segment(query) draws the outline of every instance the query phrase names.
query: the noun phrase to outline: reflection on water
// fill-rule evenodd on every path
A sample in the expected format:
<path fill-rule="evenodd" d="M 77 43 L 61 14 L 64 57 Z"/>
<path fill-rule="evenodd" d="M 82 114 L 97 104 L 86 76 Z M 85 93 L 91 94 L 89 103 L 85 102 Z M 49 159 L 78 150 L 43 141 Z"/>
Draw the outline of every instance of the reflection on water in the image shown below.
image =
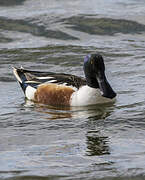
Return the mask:
<path fill-rule="evenodd" d="M 109 147 L 107 144 L 108 142 L 108 137 L 103 137 L 99 136 L 99 132 L 88 132 L 86 137 L 87 139 L 87 146 L 88 150 L 87 151 L 87 155 L 92 156 L 96 156 L 101 155 L 110 154 Z"/>
<path fill-rule="evenodd" d="M 72 114 L 66 111 L 54 110 L 51 109 L 53 108 L 47 108 L 47 110 L 45 106 L 45 108 L 43 107 L 38 107 L 40 108 L 35 108 L 35 110 L 41 113 L 45 113 L 46 115 L 46 119 L 50 120 L 59 119 L 57 120 L 61 119 L 70 118 L 72 117 Z M 47 116 L 48 114 L 48 118 Z"/>
<path fill-rule="evenodd" d="M 112 111 L 113 111 L 113 107 L 114 103 L 110 103 L 101 105 L 94 105 L 81 107 L 81 106 L 76 107 L 72 107 L 62 106 L 60 107 L 47 105 L 36 103 L 27 99 L 25 99 L 25 103 L 24 103 L 21 105 L 27 108 L 32 108 L 36 111 L 40 113 L 48 115 L 47 119 L 51 120 L 52 119 L 56 119 L 78 117 L 84 117 L 89 120 L 92 124 L 93 121 L 94 123 L 99 119 L 104 119 L 108 116 L 109 116 Z M 110 108 L 111 106 L 111 110 Z"/>
<path fill-rule="evenodd" d="M 98 179 L 110 180 L 115 179 L 121 180 L 126 179 L 132 180 L 144 179 L 145 169 L 145 142 L 144 144 L 145 130 L 144 112 L 145 106 L 145 25 L 145 1 L 141 0 L 112 0 L 108 1 L 104 0 L 95 0 L 87 1 L 79 0 L 75 1 L 57 0 L 33 0 L 29 1 L 21 0 L 8 0 L 0 2 L 0 99 L 1 103 L 0 108 L 0 179 L 60 179 L 64 180 L 77 179 L 87 180 Z M 117 93 L 116 103 L 112 104 L 82 107 L 58 107 L 46 106 L 25 101 L 24 96 L 12 73 L 12 66 L 20 67 L 21 65 L 28 69 L 56 72 L 64 72 L 80 76 L 84 76 L 83 67 L 83 58 L 88 54 L 97 52 L 102 54 L 104 58 L 106 67 L 106 75 L 111 85 Z"/>
<path fill-rule="evenodd" d="M 35 107 L 34 109 L 38 112 L 43 113 L 41 114 L 46 114 L 45 118 L 49 120 L 52 120 L 69 119 L 70 122 L 70 118 L 75 118 L 79 117 L 79 118 L 83 117 L 88 118 L 87 126 L 89 127 L 89 130 L 86 135 L 86 144 L 87 146 L 86 155 L 91 156 L 95 156 L 107 154 L 110 154 L 109 150 L 109 146 L 107 145 L 108 141 L 108 137 L 105 137 L 101 136 L 99 131 L 95 131 L 94 129 L 98 128 L 97 127 L 97 120 L 104 119 L 108 117 L 113 109 L 112 108 L 110 109 L 112 110 L 108 111 L 110 106 L 112 107 L 112 105 L 114 104 L 97 106 L 98 105 L 93 106 L 81 107 L 58 107 L 48 106 L 44 105 L 36 104 L 28 100 L 26 100 L 24 106 L 27 107 Z M 92 129 L 93 126 L 93 130 L 90 129 Z M 47 116 L 48 114 L 48 118 Z"/>

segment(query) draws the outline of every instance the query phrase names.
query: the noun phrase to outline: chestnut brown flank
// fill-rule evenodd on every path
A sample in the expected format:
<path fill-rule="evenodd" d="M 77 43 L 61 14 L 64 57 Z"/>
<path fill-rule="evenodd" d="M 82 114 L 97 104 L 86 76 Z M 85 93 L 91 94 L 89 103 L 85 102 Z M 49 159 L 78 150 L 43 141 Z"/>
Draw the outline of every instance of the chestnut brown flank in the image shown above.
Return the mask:
<path fill-rule="evenodd" d="M 74 91 L 72 88 L 63 86 L 64 85 L 49 84 L 45 84 L 47 85 L 42 85 L 38 87 L 35 93 L 34 100 L 37 102 L 50 105 L 62 105 L 66 106 L 70 105 L 70 98 L 71 96 Z"/>

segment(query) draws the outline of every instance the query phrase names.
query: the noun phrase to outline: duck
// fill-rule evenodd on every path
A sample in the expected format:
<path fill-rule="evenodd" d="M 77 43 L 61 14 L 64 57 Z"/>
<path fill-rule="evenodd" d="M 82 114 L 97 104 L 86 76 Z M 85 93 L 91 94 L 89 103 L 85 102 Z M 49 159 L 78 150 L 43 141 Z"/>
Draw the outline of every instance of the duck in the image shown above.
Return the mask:
<path fill-rule="evenodd" d="M 13 72 L 16 79 L 19 83 L 23 91 L 26 98 L 27 99 L 34 102 L 54 106 L 84 106 L 114 102 L 116 95 L 115 91 L 113 90 L 106 77 L 105 72 L 105 66 L 103 56 L 97 53 L 96 53 L 94 54 L 90 54 L 86 56 L 85 55 L 83 67 L 85 77 L 86 78 L 70 74 L 51 72 L 46 72 L 29 70 L 22 68 L 24 67 L 19 68 L 13 67 Z"/>

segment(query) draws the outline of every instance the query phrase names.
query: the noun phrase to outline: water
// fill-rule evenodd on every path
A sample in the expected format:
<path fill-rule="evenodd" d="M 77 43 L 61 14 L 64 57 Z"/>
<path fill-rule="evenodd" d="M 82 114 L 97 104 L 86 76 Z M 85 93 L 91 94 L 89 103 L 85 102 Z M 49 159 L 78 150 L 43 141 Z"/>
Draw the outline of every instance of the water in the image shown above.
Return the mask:
<path fill-rule="evenodd" d="M 128 179 L 139 180 L 144 179 L 145 171 L 145 89 L 145 56 L 144 52 L 145 46 L 145 0 L 111 0 L 107 1 L 103 0 L 93 0 L 89 1 L 85 0 L 64 0 L 60 1 L 56 0 L 47 0 L 39 1 L 32 0 L 26 1 L 9 0 L 0 2 L 0 98 L 1 102 L 0 111 L 0 179 L 36 179 L 40 180 L 45 179 L 60 179 L 64 180 L 77 179 L 85 179 L 90 180 L 94 179 L 113 180 Z M 102 54 L 105 60 L 106 72 L 109 81 L 117 94 L 116 102 L 108 105 L 66 108 L 62 108 L 48 107 L 41 105 L 26 101 L 22 92 L 12 73 L 12 66 L 22 66 L 29 69 L 47 71 L 72 73 L 80 76 L 84 76 L 82 68 L 84 56 L 89 53 L 93 53 L 98 52 Z"/>

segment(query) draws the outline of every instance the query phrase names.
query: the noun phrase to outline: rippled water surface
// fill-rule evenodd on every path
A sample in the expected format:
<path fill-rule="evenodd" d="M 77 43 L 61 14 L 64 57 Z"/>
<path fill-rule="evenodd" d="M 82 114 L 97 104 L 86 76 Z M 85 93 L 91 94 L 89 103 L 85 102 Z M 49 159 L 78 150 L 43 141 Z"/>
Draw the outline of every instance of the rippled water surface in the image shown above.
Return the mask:
<path fill-rule="evenodd" d="M 137 180 L 144 179 L 145 171 L 145 17 L 145 0 L 89 0 L 60 0 L 62 1 L 54 0 L 8 0 L 6 1 L 0 1 L 0 98 L 1 102 L 0 111 L 0 179 L 21 179 L 25 180 L 34 179 L 38 180 L 47 179 L 57 179 L 68 180 L 73 179 L 92 180 L 98 179 L 109 180 L 114 179 L 118 180 L 122 179 Z M 84 55 L 97 52 L 103 55 L 105 61 L 107 77 L 112 86 L 117 93 L 116 103 L 107 105 L 66 108 L 52 107 L 35 104 L 24 99 L 23 93 L 15 79 L 12 73 L 12 66 L 22 66 L 28 69 L 57 72 L 63 72 L 77 75 L 84 76 L 82 67 Z"/>

